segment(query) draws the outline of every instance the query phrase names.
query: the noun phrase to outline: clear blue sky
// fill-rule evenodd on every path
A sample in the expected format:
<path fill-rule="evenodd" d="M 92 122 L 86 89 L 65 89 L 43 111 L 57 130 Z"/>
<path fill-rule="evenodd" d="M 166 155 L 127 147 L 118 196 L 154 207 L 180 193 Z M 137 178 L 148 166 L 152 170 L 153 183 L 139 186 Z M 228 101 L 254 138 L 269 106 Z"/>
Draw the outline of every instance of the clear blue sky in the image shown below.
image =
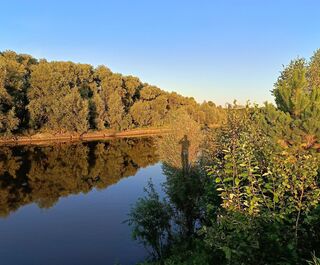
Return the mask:
<path fill-rule="evenodd" d="M 14 50 L 20 53 L 26 53 L 51 60 L 69 60 L 96 65 L 104 64 L 116 72 L 138 76 L 141 80 L 170 91 L 176 91 L 182 94 L 195 97 L 198 101 L 209 100 L 222 104 L 237 99 L 241 102 L 248 100 L 259 103 L 267 100 L 272 101 L 271 90 L 284 64 L 297 57 L 310 57 L 315 49 L 320 48 L 320 2 L 315 0 L 273 0 L 230 0 L 210 1 L 164 0 L 154 1 L 150 0 L 76 1 L 65 0 L 45 1 L 10 0 L 1 2 L 0 31 L 0 50 Z"/>

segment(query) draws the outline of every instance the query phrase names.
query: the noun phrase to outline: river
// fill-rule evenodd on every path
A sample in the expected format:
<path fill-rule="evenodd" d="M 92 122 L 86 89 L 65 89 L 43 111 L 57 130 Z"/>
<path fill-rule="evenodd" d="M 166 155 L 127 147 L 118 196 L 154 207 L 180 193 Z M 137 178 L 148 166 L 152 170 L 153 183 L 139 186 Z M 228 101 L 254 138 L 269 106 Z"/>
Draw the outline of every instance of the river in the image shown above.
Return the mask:
<path fill-rule="evenodd" d="M 125 222 L 130 208 L 139 197 L 143 196 L 143 189 L 150 177 L 158 190 L 165 178 L 162 172 L 161 167 L 152 138 L 134 138 L 108 141 L 100 141 L 71 144 L 66 143 L 44 146 L 0 147 L 0 258 L 3 265 L 45 265 L 117 264 L 134 264 L 142 260 L 148 255 L 144 247 L 131 239 L 130 229 Z"/>

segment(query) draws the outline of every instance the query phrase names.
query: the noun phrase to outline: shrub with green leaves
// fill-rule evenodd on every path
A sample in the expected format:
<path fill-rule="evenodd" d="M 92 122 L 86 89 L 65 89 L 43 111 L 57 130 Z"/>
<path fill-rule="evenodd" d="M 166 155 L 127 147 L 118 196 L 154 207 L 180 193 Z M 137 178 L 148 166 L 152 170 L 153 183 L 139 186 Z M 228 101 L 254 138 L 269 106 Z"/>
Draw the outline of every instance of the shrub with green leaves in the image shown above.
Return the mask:
<path fill-rule="evenodd" d="M 171 235 L 171 208 L 169 204 L 165 201 L 161 201 L 159 195 L 155 190 L 154 186 L 150 180 L 147 187 L 144 191 L 148 194 L 143 198 L 139 198 L 135 205 L 131 210 L 129 214 L 128 224 L 132 227 L 132 233 L 133 239 L 138 240 L 143 244 L 146 248 L 151 247 L 152 251 L 152 255 L 154 255 L 156 259 L 162 259 L 170 243 Z"/>

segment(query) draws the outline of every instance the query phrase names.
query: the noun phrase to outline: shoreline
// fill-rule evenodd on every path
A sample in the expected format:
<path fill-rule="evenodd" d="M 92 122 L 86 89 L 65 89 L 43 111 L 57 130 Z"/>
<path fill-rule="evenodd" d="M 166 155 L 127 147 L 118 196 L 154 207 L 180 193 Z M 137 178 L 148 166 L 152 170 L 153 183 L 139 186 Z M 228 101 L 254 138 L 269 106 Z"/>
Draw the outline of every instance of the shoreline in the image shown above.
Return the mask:
<path fill-rule="evenodd" d="M 72 142 L 84 141 L 101 140 L 107 140 L 121 138 L 141 137 L 154 136 L 169 133 L 171 129 L 165 128 L 149 128 L 147 129 L 134 129 L 123 131 L 118 132 L 110 129 L 101 131 L 94 131 L 81 134 L 77 133 L 38 133 L 33 135 L 27 136 L 12 136 L 9 138 L 0 137 L 0 146 L 11 145 L 39 145 L 51 143 Z"/>

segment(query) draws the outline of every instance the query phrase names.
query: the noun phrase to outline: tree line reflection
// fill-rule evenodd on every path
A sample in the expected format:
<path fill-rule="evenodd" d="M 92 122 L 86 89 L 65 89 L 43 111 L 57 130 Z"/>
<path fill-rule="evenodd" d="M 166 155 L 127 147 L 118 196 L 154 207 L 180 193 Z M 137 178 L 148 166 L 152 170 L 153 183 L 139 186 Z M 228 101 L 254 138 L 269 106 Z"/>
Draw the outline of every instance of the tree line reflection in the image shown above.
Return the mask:
<path fill-rule="evenodd" d="M 138 139 L 124 139 L 105 142 L 94 142 L 70 144 L 62 144 L 42 147 L 36 146 L 12 147 L 2 147 L 0 150 L 0 216 L 5 217 L 14 211 L 25 205 L 32 203 L 36 203 L 40 208 L 50 208 L 62 197 L 72 194 L 85 193 L 90 192 L 93 188 L 104 189 L 109 186 L 116 183 L 122 178 L 135 175 L 139 169 L 158 162 L 158 158 L 156 154 L 156 149 L 152 139 L 148 138 L 142 138 Z"/>

